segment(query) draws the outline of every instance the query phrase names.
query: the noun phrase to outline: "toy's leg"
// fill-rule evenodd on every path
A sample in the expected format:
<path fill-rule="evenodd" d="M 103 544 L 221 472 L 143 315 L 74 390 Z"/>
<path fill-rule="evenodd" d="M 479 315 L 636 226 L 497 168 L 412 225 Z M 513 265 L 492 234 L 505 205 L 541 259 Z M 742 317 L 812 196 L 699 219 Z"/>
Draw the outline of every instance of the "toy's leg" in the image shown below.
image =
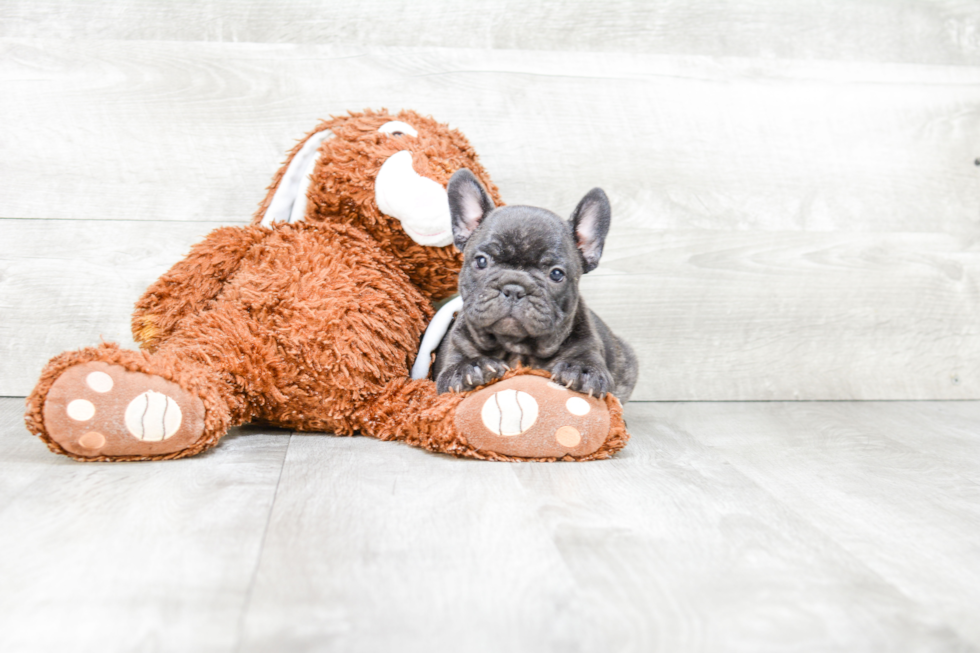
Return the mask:
<path fill-rule="evenodd" d="M 85 461 L 170 459 L 193 455 L 213 446 L 227 430 L 230 420 L 228 407 L 211 374 L 193 364 L 174 366 L 139 352 L 123 350 L 113 344 L 62 353 L 47 364 L 37 386 L 27 399 L 27 427 L 44 440 L 52 451 Z"/>
<path fill-rule="evenodd" d="M 626 445 L 629 437 L 623 421 L 621 405 L 613 396 L 601 400 L 570 391 L 551 382 L 546 373 L 525 368 L 508 373 L 503 379 L 476 391 L 464 394 L 449 393 L 438 395 L 432 381 L 398 381 L 390 383 L 382 394 L 358 414 L 362 433 L 385 440 L 398 440 L 433 451 L 474 458 L 511 461 L 593 460 L 607 458 Z"/>
<path fill-rule="evenodd" d="M 251 248 L 260 243 L 270 234 L 269 230 L 258 227 L 234 227 L 218 228 L 207 235 L 204 240 L 192 247 L 190 253 L 176 264 L 148 288 L 136 304 L 132 320 L 133 338 L 144 348 L 153 352 L 167 339 L 180 329 L 183 320 L 209 307 L 215 300 L 229 277 L 237 271 Z"/>
<path fill-rule="evenodd" d="M 263 397 L 275 401 L 275 389 L 262 386 L 263 375 L 255 370 L 269 368 L 269 341 L 256 333 L 257 329 L 235 306 L 220 304 L 208 311 L 188 318 L 180 329 L 154 354 L 124 350 L 110 344 L 62 354 L 50 360 L 28 402 L 27 425 L 54 450 L 80 460 L 148 460 L 177 458 L 193 455 L 213 446 L 232 426 L 249 420 L 261 410 Z"/>

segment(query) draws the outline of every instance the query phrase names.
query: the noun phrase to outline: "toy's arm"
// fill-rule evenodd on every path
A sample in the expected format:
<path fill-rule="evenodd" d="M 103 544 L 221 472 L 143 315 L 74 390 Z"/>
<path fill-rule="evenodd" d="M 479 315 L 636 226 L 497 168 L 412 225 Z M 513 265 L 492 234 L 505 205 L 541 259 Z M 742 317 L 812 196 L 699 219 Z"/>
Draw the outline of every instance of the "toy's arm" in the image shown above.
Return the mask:
<path fill-rule="evenodd" d="M 170 335 L 185 316 L 202 310 L 217 296 L 225 282 L 236 270 L 249 249 L 266 237 L 270 231 L 254 226 L 234 226 L 215 229 L 202 241 L 192 247 L 190 253 L 150 286 L 136 304 L 131 324 L 134 339 L 144 348 L 152 352 Z"/>

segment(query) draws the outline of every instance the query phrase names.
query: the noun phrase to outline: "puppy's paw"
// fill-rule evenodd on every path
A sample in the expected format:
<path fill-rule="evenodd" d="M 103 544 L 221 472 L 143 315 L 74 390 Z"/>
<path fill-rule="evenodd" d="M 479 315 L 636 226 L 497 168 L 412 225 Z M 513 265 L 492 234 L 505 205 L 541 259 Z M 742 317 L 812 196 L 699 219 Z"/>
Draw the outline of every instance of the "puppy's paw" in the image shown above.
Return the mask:
<path fill-rule="evenodd" d="M 462 392 L 471 390 L 500 378 L 509 370 L 508 366 L 501 361 L 486 357 L 482 357 L 460 363 L 453 367 L 443 371 L 437 380 L 437 391 L 441 393 L 449 391 Z"/>
<path fill-rule="evenodd" d="M 552 377 L 555 382 L 572 390 L 601 398 L 613 388 L 613 380 L 609 371 L 602 365 L 597 365 L 586 362 L 574 361 L 561 361 L 552 368 Z"/>

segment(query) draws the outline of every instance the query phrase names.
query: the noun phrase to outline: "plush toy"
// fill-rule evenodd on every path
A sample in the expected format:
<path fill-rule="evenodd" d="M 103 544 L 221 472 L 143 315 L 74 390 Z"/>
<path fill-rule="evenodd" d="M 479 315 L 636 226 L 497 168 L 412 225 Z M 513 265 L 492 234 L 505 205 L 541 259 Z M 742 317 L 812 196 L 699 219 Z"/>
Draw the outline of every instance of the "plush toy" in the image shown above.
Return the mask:
<path fill-rule="evenodd" d="M 620 404 L 612 395 L 599 399 L 575 393 L 548 380 L 546 373 L 525 368 L 511 371 L 502 380 L 467 394 L 438 394 L 426 375 L 432 344 L 421 352 L 414 381 L 409 375 L 436 304 L 453 295 L 462 256 L 453 248 L 445 186 L 453 172 L 465 166 L 474 172 L 499 205 L 498 192 L 464 135 L 415 112 L 366 111 L 325 120 L 291 151 L 250 226 L 221 227 L 211 233 L 149 288 L 137 304 L 131 325 L 143 351 L 124 350 L 111 343 L 64 353 L 49 361 L 28 401 L 27 426 L 54 451 L 84 461 L 175 459 L 213 447 L 231 426 L 253 421 L 295 430 L 368 435 L 459 456 L 498 460 L 590 460 L 608 457 L 628 442 Z M 446 308 L 439 321 L 445 329 Z"/>

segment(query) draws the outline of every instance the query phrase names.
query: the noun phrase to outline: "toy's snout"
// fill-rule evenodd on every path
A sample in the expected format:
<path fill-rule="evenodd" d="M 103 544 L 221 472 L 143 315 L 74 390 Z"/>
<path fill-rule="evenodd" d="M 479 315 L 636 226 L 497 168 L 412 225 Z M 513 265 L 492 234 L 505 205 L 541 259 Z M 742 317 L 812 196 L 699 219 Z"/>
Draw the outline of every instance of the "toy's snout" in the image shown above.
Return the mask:
<path fill-rule="evenodd" d="M 445 188 L 437 182 L 419 174 L 413 169 L 413 154 L 407 150 L 401 150 L 388 158 L 382 166 L 375 180 L 375 198 L 379 211 L 399 220 L 406 233 L 417 243 L 424 246 L 442 247 L 453 243 L 448 197 Z"/>

